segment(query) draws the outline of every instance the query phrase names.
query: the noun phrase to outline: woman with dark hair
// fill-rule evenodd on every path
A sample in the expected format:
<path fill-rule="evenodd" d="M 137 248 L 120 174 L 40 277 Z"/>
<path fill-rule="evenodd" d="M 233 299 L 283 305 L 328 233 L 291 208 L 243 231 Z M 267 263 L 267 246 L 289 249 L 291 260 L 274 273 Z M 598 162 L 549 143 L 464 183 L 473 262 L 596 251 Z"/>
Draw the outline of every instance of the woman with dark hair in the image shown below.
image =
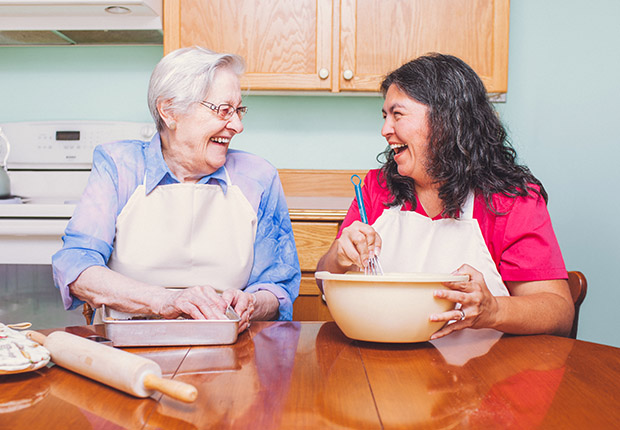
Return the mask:
<path fill-rule="evenodd" d="M 567 273 L 547 209 L 547 192 L 527 167 L 517 164 L 515 151 L 507 140 L 506 132 L 488 99 L 483 83 L 473 70 L 460 59 L 449 55 L 431 54 L 411 61 L 389 74 L 382 83 L 384 124 L 381 132 L 390 146 L 381 155 L 385 160 L 381 169 L 371 170 L 367 175 L 362 189 L 369 225 L 361 223 L 357 202 L 353 202 L 332 246 L 319 262 L 317 269 L 338 273 L 365 268 L 373 255 L 379 255 L 385 272 L 451 272 L 470 275 L 468 282 L 446 283 L 450 290 L 436 291 L 434 296 L 456 302 L 456 309 L 429 316 L 432 321 L 452 321 L 432 336 L 432 340 L 465 328 L 490 328 L 513 334 L 549 333 L 567 335 L 572 323 L 574 308 L 567 282 Z"/>

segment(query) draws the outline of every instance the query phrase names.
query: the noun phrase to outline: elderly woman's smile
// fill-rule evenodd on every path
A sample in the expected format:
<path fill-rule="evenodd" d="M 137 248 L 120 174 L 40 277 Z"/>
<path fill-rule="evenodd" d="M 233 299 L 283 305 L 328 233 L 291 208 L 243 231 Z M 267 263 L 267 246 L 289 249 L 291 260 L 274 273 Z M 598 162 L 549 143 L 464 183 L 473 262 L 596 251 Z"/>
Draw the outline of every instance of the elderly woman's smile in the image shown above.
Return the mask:
<path fill-rule="evenodd" d="M 165 159 L 175 176 L 184 182 L 195 182 L 204 176 L 213 173 L 225 164 L 229 145 L 233 137 L 244 130 L 241 118 L 245 108 L 241 106 L 241 95 L 238 75 L 228 70 L 224 69 L 216 72 L 211 89 L 202 102 L 196 103 L 190 111 L 183 114 L 173 115 L 173 120 L 168 123 L 168 130 L 162 134 L 162 148 Z"/>
<path fill-rule="evenodd" d="M 230 141 L 230 139 L 228 138 L 216 137 L 212 137 L 211 140 L 212 141 L 216 143 L 224 144 L 228 144 Z"/>
<path fill-rule="evenodd" d="M 204 173 L 209 174 L 218 169 L 225 163 L 229 144 L 233 136 L 243 131 L 243 126 L 239 115 L 236 110 L 241 104 L 241 96 L 238 75 L 226 70 L 221 70 L 216 73 L 211 91 L 207 95 L 204 102 L 199 105 L 200 111 L 198 112 L 202 120 L 202 131 L 210 135 L 205 153 L 201 154 L 210 171 Z M 226 119 L 226 108 L 229 112 L 231 106 L 233 110 L 233 115 Z"/>

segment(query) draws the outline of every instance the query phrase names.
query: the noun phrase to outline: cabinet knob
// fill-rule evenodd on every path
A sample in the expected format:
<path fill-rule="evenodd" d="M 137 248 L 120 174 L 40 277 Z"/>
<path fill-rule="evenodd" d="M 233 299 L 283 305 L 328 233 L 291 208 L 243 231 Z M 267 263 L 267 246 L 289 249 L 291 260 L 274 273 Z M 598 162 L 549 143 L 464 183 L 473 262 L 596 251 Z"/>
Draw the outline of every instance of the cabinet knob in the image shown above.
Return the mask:
<path fill-rule="evenodd" d="M 343 78 L 348 81 L 352 79 L 354 75 L 352 70 L 348 69 L 345 69 L 343 73 Z"/>
<path fill-rule="evenodd" d="M 320 78 L 321 79 L 327 79 L 329 76 L 329 70 L 326 68 L 321 68 L 319 71 L 318 75 Z"/>

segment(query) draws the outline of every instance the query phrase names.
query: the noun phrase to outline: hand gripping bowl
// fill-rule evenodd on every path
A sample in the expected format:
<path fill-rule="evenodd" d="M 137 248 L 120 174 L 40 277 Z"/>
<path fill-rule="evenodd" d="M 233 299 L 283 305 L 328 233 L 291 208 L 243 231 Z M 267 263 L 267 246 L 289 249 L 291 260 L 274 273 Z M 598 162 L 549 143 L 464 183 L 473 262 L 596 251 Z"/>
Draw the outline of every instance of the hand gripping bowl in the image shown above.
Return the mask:
<path fill-rule="evenodd" d="M 444 312 L 454 308 L 454 302 L 433 297 L 433 291 L 440 289 L 449 289 L 441 283 L 446 282 L 465 281 L 469 277 L 444 274 L 422 273 L 390 273 L 383 275 L 367 275 L 357 272 L 349 272 L 345 274 L 334 274 L 327 272 L 315 272 L 315 278 L 323 281 L 323 289 L 328 307 L 336 323 L 347 337 L 357 340 L 376 342 L 406 343 L 428 341 L 433 333 L 443 326 L 444 322 L 432 322 L 428 319 L 431 314 Z"/>

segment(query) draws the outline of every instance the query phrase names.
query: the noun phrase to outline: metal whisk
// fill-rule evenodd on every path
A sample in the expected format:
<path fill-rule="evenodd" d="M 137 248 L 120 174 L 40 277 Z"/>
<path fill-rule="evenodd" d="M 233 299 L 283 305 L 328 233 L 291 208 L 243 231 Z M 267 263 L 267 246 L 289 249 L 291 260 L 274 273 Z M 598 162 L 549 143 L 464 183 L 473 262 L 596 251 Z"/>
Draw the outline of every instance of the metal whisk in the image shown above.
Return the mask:
<path fill-rule="evenodd" d="M 361 190 L 361 185 L 362 179 L 357 175 L 351 175 L 351 181 L 354 186 L 359 210 L 362 222 L 368 225 L 368 222 Z M 384 273 L 380 263 L 377 255 L 373 255 L 373 257 L 369 259 L 368 264 L 364 269 L 364 273 L 367 275 L 383 275 Z"/>

